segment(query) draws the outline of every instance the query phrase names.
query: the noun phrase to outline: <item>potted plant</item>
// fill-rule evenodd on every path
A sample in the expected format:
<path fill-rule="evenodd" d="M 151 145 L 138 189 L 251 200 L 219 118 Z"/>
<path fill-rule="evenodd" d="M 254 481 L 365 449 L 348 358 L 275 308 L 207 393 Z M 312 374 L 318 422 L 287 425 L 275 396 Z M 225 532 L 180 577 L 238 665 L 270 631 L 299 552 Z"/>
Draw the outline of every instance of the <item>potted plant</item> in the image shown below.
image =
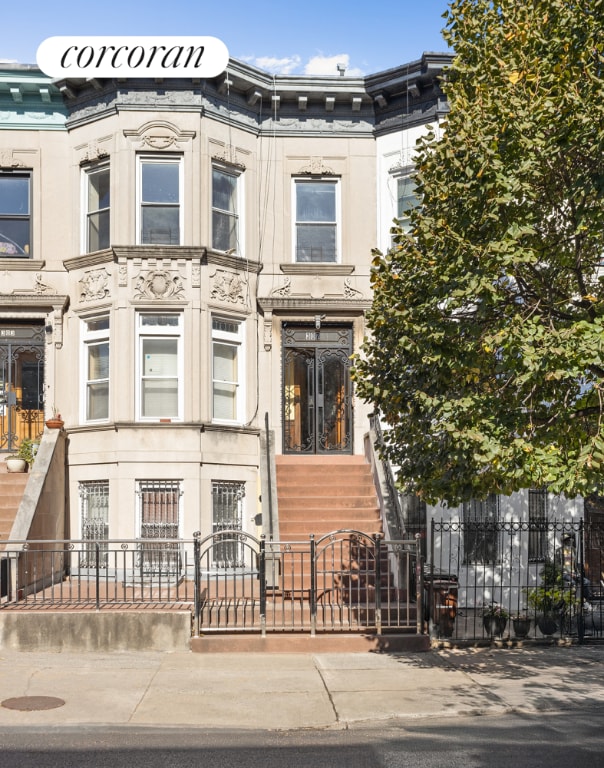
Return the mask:
<path fill-rule="evenodd" d="M 522 639 L 526 638 L 529 634 L 531 626 L 532 620 L 530 616 L 524 611 L 518 613 L 511 616 L 512 624 L 515 637 Z"/>
<path fill-rule="evenodd" d="M 46 420 L 46 426 L 50 429 L 62 429 L 64 425 L 64 421 L 61 416 L 60 411 L 59 413 L 55 405 L 52 408 L 52 417 Z"/>
<path fill-rule="evenodd" d="M 7 457 L 6 462 L 7 472 L 24 472 L 33 464 L 39 443 L 29 438 L 24 438 L 19 445 L 18 453 Z"/>
<path fill-rule="evenodd" d="M 503 606 L 495 602 L 492 602 L 482 608 L 483 625 L 486 632 L 492 637 L 496 636 L 501 637 L 505 630 L 510 614 Z"/>
<path fill-rule="evenodd" d="M 553 560 L 547 559 L 540 573 L 541 585 L 527 590 L 527 600 L 529 605 L 535 612 L 537 625 L 544 636 L 552 636 L 559 628 L 563 617 L 570 614 L 579 603 L 574 585 L 571 580 L 565 579 L 563 568 Z"/>

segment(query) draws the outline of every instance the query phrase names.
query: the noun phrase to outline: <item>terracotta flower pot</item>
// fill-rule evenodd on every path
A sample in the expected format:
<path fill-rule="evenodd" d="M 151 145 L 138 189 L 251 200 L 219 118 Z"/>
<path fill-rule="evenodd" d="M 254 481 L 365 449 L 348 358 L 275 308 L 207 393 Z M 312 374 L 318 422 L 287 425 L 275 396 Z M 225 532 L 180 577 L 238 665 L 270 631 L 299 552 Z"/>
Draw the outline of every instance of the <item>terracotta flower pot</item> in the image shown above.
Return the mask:
<path fill-rule="evenodd" d="M 46 420 L 46 426 L 50 429 L 62 429 L 64 425 L 64 420 L 57 418 L 51 418 Z"/>

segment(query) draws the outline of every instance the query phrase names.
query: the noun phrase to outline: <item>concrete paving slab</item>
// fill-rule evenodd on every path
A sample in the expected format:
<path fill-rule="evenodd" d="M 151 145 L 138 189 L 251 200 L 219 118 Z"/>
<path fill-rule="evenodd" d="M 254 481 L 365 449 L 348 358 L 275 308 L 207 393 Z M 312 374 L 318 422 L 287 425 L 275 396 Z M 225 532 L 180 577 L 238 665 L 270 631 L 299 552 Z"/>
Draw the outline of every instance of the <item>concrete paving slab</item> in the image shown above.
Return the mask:
<path fill-rule="evenodd" d="M 333 708 L 326 693 L 313 694 L 307 691 L 287 693 L 266 693 L 259 691 L 253 694 L 243 695 L 223 689 L 221 696 L 186 692 L 162 692 L 161 696 L 147 695 L 133 714 L 130 723 L 141 725 L 185 725 L 211 728 L 284 729 L 316 727 L 321 728 L 333 725 L 336 721 Z"/>
<path fill-rule="evenodd" d="M 104 724 L 109 725 L 187 726 L 209 728 L 286 729 L 305 728 L 340 728 L 397 718 L 402 722 L 420 717 L 450 718 L 462 715 L 557 711 L 586 703 L 604 709 L 604 646 L 574 648 L 444 650 L 410 656 L 359 654 L 196 654 L 185 650 L 168 653 L 103 652 L 27 653 L 4 649 L 0 650 L 0 702 L 17 697 L 60 697 L 65 706 L 43 711 L 19 711 L 0 706 L 0 727 Z"/>

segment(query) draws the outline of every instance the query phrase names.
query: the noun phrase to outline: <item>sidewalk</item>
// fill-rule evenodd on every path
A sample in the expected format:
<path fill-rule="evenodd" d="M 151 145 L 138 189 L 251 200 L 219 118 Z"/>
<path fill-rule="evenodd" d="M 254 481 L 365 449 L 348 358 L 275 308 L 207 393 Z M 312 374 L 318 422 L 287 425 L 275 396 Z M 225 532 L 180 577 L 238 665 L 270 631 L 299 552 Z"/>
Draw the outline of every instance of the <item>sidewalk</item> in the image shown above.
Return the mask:
<path fill-rule="evenodd" d="M 366 653 L 274 654 L 263 653 L 203 654 L 187 652 L 29 653 L 0 650 L 0 727 L 95 725 L 178 726 L 236 729 L 344 728 L 396 719 L 402 721 L 424 717 L 455 717 L 465 715 L 491 715 L 512 712 L 560 712 L 575 706 L 604 707 L 604 645 L 566 648 L 480 649 L 446 650 L 400 655 Z M 6 708 L 12 698 L 17 706 L 41 705 L 47 700 L 22 697 L 57 697 L 60 707 L 29 711 Z"/>

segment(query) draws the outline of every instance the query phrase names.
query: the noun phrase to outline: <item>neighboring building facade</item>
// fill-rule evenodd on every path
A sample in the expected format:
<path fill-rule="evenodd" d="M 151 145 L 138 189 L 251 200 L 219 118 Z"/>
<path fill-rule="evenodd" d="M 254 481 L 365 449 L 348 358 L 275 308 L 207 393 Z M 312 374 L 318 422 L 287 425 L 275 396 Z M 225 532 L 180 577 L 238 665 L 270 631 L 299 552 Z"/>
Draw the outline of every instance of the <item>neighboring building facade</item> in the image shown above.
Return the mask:
<path fill-rule="evenodd" d="M 403 221 L 414 194 L 409 181 L 413 144 L 428 123 L 436 127 L 447 109 L 437 78 L 450 56 L 426 53 L 419 61 L 368 77 L 275 77 L 235 61 L 215 80 L 83 80 L 52 82 L 33 67 L 5 66 L 0 72 L 0 449 L 9 453 L 23 437 L 38 437 L 53 408 L 61 412 L 68 435 L 68 519 L 71 538 L 185 536 L 236 527 L 255 534 L 263 532 L 260 496 L 261 435 L 268 419 L 277 454 L 362 454 L 370 407 L 353 396 L 348 359 L 362 344 L 370 295 L 371 248 L 389 246 L 392 219 Z"/>

